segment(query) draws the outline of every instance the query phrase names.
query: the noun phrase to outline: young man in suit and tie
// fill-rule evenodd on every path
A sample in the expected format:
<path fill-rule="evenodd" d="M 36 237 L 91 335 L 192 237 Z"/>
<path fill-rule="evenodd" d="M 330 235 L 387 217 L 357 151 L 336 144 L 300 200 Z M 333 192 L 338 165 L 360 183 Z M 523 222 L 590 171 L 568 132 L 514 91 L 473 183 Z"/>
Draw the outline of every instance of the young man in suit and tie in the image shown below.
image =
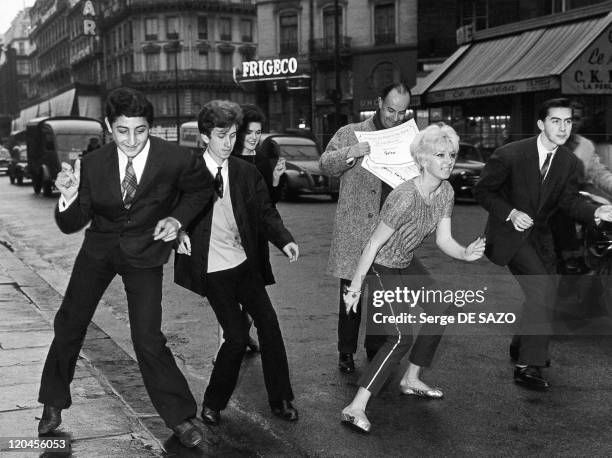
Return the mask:
<path fill-rule="evenodd" d="M 202 439 L 202 435 L 189 420 L 196 415 L 197 406 L 184 377 L 178 368 L 161 331 L 161 306 L 163 266 L 167 261 L 179 228 L 187 225 L 212 196 L 211 180 L 201 171 L 197 159 L 186 150 L 163 140 L 148 135 L 153 119 L 153 107 L 141 92 L 120 87 L 110 93 L 106 102 L 106 123 L 114 141 L 88 154 L 81 165 L 77 159 L 74 170 L 65 162 L 55 182 L 61 195 L 55 214 L 57 224 L 63 233 L 72 233 L 80 230 L 91 222 L 76 260 L 64 299 L 56 315 L 54 323 L 55 334 L 43 371 L 38 402 L 45 404 L 38 432 L 46 435 L 61 424 L 61 410 L 71 406 L 70 387 L 79 353 L 89 324 L 101 297 L 115 275 L 121 275 L 126 290 L 132 341 L 145 385 L 154 406 L 162 418 L 185 446 L 196 446 Z"/>
<path fill-rule="evenodd" d="M 541 368 L 549 365 L 548 349 L 551 332 L 551 317 L 556 295 L 556 282 L 554 277 L 556 260 L 549 219 L 559 208 L 571 216 L 588 224 L 596 224 L 601 220 L 612 221 L 612 206 L 596 206 L 578 194 L 581 166 L 578 159 L 564 145 L 570 135 L 572 126 L 572 108 L 568 99 L 552 99 L 543 103 L 538 113 L 537 125 L 541 132 L 538 136 L 507 144 L 497 149 L 488 161 L 474 190 L 475 198 L 489 213 L 486 231 L 486 254 L 494 264 L 507 265 L 526 295 L 518 330 L 510 346 L 510 356 L 516 363 L 514 382 L 531 389 L 544 390 L 549 389 L 549 381 L 542 375 Z"/>
<path fill-rule="evenodd" d="M 216 196 L 214 203 L 207 204 L 186 231 L 189 235 L 181 231 L 175 264 L 175 282 L 207 298 L 223 330 L 224 341 L 217 354 L 216 360 L 203 401 L 202 419 L 209 424 L 218 424 L 221 410 L 225 408 L 234 390 L 247 343 L 247 337 L 243 328 L 241 304 L 253 319 L 258 332 L 264 377 L 270 407 L 275 415 L 288 421 L 298 420 L 298 413 L 291 403 L 293 397 L 285 348 L 277 317 L 266 291 L 265 286 L 269 279 L 259 244 L 268 240 L 284 252 L 291 262 L 298 259 L 298 248 L 271 201 L 263 178 L 254 165 L 230 155 L 235 142 L 237 126 L 241 123 L 242 113 L 238 105 L 229 101 L 215 100 L 205 105 L 198 117 L 199 130 L 207 147 L 203 157 L 203 167 L 214 181 Z"/>

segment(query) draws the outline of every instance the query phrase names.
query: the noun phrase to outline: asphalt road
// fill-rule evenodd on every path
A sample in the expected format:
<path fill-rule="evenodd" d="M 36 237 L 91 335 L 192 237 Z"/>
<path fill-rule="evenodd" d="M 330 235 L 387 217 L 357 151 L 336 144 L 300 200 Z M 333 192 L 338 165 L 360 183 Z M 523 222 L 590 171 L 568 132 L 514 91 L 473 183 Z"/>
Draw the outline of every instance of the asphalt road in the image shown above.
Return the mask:
<path fill-rule="evenodd" d="M 527 391 L 512 384 L 512 367 L 506 354 L 512 327 L 493 324 L 460 326 L 443 339 L 432 367 L 423 378 L 445 391 L 443 401 L 426 401 L 398 395 L 397 375 L 367 409 L 373 426 L 371 435 L 360 436 L 340 426 L 340 411 L 354 395 L 359 374 L 366 364 L 365 355 L 361 349 L 356 356 L 358 372 L 347 377 L 337 371 L 336 329 L 337 280 L 325 274 L 335 204 L 324 197 L 279 204 L 280 214 L 300 245 L 300 260 L 292 265 L 273 247 L 271 258 L 277 281 L 269 290 L 284 333 L 300 421 L 296 424 L 286 424 L 269 415 L 258 356 L 246 357 L 238 386 L 221 428 L 228 434 L 242 435 L 253 444 L 253 454 L 270 454 L 263 436 L 285 444 L 292 455 L 329 456 L 468 455 L 612 455 L 612 441 L 608 435 L 612 422 L 608 407 L 612 398 L 608 367 L 612 359 L 610 336 L 595 336 L 611 329 L 608 317 L 582 323 L 582 336 L 565 335 L 555 338 L 552 347 L 553 366 L 548 374 L 553 388 L 547 394 Z M 63 292 L 83 234 L 63 235 L 54 224 L 52 213 L 56 200 L 34 195 L 29 187 L 10 186 L 7 177 L 0 177 L 0 237 L 12 246 L 18 256 L 57 289 Z M 172 349 L 187 371 L 196 399 L 202 398 L 217 343 L 216 320 L 204 300 L 172 284 L 171 261 L 165 269 L 164 304 L 164 329 Z M 450 259 L 436 249 L 431 239 L 416 253 L 439 280 L 453 288 L 487 288 L 487 302 L 472 311 L 519 313 L 522 300 L 520 289 L 506 270 L 483 260 L 468 264 Z M 118 277 L 108 290 L 93 321 L 132 355 L 123 287 Z M 454 209 L 453 228 L 456 239 L 465 244 L 481 234 L 487 214 L 475 204 L 458 204 Z M 246 415 L 251 420 L 247 427 L 237 420 Z"/>

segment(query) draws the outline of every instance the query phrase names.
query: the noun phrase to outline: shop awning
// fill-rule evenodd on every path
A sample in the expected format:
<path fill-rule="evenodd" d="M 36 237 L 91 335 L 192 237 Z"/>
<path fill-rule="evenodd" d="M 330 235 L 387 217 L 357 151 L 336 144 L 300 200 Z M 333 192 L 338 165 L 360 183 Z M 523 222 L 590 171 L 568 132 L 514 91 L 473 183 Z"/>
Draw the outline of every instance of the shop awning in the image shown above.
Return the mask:
<path fill-rule="evenodd" d="M 423 98 L 423 93 L 427 103 L 445 102 L 458 100 L 561 88 L 561 76 L 574 62 L 581 57 L 593 42 L 609 28 L 612 23 L 612 12 L 606 15 L 579 21 L 557 23 L 482 40 L 473 43 L 466 49 L 461 48 L 423 81 L 422 87 L 415 88 L 415 92 Z"/>

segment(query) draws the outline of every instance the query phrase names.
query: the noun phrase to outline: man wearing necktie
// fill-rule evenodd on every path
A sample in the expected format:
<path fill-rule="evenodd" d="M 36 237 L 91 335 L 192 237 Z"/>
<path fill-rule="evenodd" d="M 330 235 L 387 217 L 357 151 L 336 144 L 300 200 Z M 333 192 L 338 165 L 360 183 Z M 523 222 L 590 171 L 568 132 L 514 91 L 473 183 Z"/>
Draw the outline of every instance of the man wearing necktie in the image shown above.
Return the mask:
<path fill-rule="evenodd" d="M 100 299 L 111 281 L 117 274 L 121 275 L 126 291 L 132 341 L 145 386 L 153 404 L 166 424 L 185 446 L 196 446 L 202 439 L 202 434 L 189 420 L 195 417 L 197 406 L 184 377 L 178 368 L 161 331 L 161 310 L 163 265 L 167 262 L 179 229 L 190 223 L 197 213 L 212 197 L 212 182 L 187 149 L 148 135 L 153 119 L 153 107 L 141 92 L 120 87 L 109 94 L 105 105 L 106 123 L 114 141 L 91 152 L 72 167 L 64 162 L 55 183 L 61 194 L 55 214 L 56 221 L 62 232 L 73 233 L 90 224 L 74 266 L 64 299 L 55 317 L 54 325 L 55 335 L 43 370 L 39 398 L 44 407 L 39 427 L 39 434 L 49 434 L 61 424 L 61 410 L 71 406 L 70 387 L 77 359 L 90 322 Z"/>
<path fill-rule="evenodd" d="M 572 108 L 568 99 L 561 98 L 545 101 L 538 112 L 537 125 L 541 132 L 538 136 L 507 144 L 497 149 L 488 161 L 474 190 L 475 198 L 489 213 L 486 231 L 486 255 L 495 264 L 508 266 L 524 292 L 525 300 L 517 331 L 510 345 L 510 357 L 515 363 L 514 382 L 531 389 L 544 390 L 549 389 L 549 383 L 540 370 L 550 364 L 548 349 L 552 327 L 551 318 L 556 296 L 556 259 L 549 221 L 551 215 L 561 208 L 571 216 L 588 224 L 598 224 L 601 220 L 612 221 L 612 206 L 597 206 L 578 194 L 581 168 L 579 161 L 564 145 L 571 133 L 572 121 Z"/>
<path fill-rule="evenodd" d="M 247 343 L 247 336 L 244 331 L 241 304 L 254 321 L 261 347 L 262 366 L 269 404 L 273 414 L 287 421 L 298 420 L 298 413 L 291 403 L 293 397 L 285 348 L 277 317 L 265 287 L 272 280 L 266 268 L 267 259 L 261 257 L 261 243 L 271 242 L 287 256 L 290 262 L 296 261 L 299 254 L 298 247 L 271 201 L 264 179 L 255 166 L 231 155 L 236 136 L 236 128 L 241 123 L 242 111 L 238 105 L 230 101 L 214 100 L 205 105 L 198 116 L 198 127 L 206 147 L 203 157 L 203 165 L 214 182 L 216 194 L 215 201 L 204 206 L 192 224 L 181 230 L 175 263 L 175 282 L 207 298 L 223 330 L 224 341 L 219 350 L 203 402 L 202 419 L 209 424 L 216 425 L 220 420 L 220 411 L 225 409 L 237 383 L 240 368 Z"/>

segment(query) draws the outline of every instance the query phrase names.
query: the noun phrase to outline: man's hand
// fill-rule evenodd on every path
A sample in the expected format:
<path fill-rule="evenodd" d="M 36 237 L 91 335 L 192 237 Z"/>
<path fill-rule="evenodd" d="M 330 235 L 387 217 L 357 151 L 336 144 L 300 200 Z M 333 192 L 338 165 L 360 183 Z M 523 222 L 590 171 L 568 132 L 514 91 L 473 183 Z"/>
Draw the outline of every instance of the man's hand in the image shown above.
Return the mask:
<path fill-rule="evenodd" d="M 184 254 L 190 256 L 191 254 L 191 247 L 190 238 L 188 234 L 184 231 L 179 231 L 177 247 L 176 252 L 179 254 Z"/>
<path fill-rule="evenodd" d="M 514 227 L 517 231 L 523 231 L 530 228 L 534 223 L 532 218 L 527 214 L 516 209 L 513 209 L 509 216 L 512 223 Z"/>
<path fill-rule="evenodd" d="M 483 256 L 485 248 L 485 238 L 478 237 L 477 239 L 465 248 L 464 255 L 464 261 L 474 261 L 481 258 Z"/>
<path fill-rule="evenodd" d="M 180 228 L 180 223 L 176 219 L 171 217 L 167 217 L 159 221 L 156 226 L 153 235 L 154 240 L 162 240 L 167 243 L 176 239 Z"/>
<path fill-rule="evenodd" d="M 279 186 L 280 178 L 286 170 L 286 163 L 284 158 L 279 158 L 274 169 L 273 168 L 272 179 L 272 186 L 277 188 L 278 184 Z"/>
<path fill-rule="evenodd" d="M 68 201 L 74 197 L 78 192 L 80 181 L 80 159 L 77 159 L 74 164 L 74 171 L 70 163 L 62 162 L 61 165 L 62 169 L 58 174 L 55 181 L 56 186 L 66 201 Z"/>
<path fill-rule="evenodd" d="M 298 260 L 299 254 L 299 250 L 298 246 L 295 242 L 291 242 L 289 243 L 283 247 L 282 251 L 286 254 L 289 259 L 290 263 Z"/>
<path fill-rule="evenodd" d="M 355 157 L 355 158 L 364 156 L 370 154 L 370 146 L 368 142 L 360 142 L 352 147 L 350 151 L 350 157 Z"/>
<path fill-rule="evenodd" d="M 595 218 L 596 222 L 602 221 L 611 222 L 612 220 L 612 205 L 604 205 L 599 207 L 598 207 L 595 212 Z"/>

